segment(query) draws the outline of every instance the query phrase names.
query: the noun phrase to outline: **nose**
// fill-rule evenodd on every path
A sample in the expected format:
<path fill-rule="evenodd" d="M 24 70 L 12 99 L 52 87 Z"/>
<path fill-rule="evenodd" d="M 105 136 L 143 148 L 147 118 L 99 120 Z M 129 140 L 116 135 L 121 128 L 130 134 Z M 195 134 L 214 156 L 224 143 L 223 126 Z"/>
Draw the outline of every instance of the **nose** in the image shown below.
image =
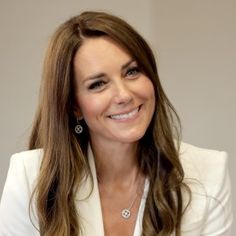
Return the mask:
<path fill-rule="evenodd" d="M 113 101 L 117 104 L 121 105 L 123 104 L 127 104 L 131 102 L 133 98 L 132 95 L 132 93 L 128 85 L 124 81 L 120 80 L 120 81 L 115 83 L 115 90 L 113 98 Z"/>

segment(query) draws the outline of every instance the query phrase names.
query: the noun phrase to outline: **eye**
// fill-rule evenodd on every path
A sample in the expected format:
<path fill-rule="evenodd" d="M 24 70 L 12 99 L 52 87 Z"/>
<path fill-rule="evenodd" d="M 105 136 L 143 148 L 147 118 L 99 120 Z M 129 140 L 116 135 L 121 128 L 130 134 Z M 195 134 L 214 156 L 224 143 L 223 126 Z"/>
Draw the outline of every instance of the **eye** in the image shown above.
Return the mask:
<path fill-rule="evenodd" d="M 93 83 L 89 86 L 89 90 L 99 90 L 103 88 L 103 86 L 107 83 L 104 81 L 101 80 L 97 81 Z"/>
<path fill-rule="evenodd" d="M 126 73 L 127 76 L 130 77 L 137 77 L 139 75 L 140 71 L 141 70 L 137 67 L 139 66 L 134 66 L 130 68 L 129 68 Z"/>

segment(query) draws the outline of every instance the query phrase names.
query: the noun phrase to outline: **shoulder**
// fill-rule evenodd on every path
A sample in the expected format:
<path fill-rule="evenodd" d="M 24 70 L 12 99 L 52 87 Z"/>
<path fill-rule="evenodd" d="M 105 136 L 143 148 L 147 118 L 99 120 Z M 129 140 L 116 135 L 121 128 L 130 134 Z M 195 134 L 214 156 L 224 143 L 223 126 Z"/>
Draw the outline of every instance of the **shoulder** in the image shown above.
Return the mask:
<path fill-rule="evenodd" d="M 31 172 L 37 170 L 40 166 L 43 154 L 43 149 L 36 149 L 32 150 L 29 150 L 20 152 L 13 154 L 11 158 L 10 165 L 20 165 L 24 166 L 25 170 Z"/>
<path fill-rule="evenodd" d="M 191 188 L 192 192 L 196 192 L 205 195 L 211 196 L 214 198 L 218 196 L 222 190 L 222 186 L 225 186 L 225 184 L 229 184 L 228 161 L 228 157 L 227 152 L 208 149 L 201 148 L 185 143 L 181 143 L 180 150 L 180 159 L 184 172 L 184 180 Z"/>
<path fill-rule="evenodd" d="M 33 182 L 34 182 L 37 177 L 39 170 L 43 154 L 43 150 L 41 149 L 37 149 L 33 150 L 30 150 L 17 153 L 13 154 L 11 158 L 7 177 L 11 180 L 11 177 L 13 178 L 12 181 L 15 181 L 12 183 L 16 183 L 16 179 L 23 180 L 21 181 L 27 182 L 28 187 L 32 189 Z"/>
<path fill-rule="evenodd" d="M 29 216 L 29 205 L 32 193 L 34 189 L 36 183 L 42 157 L 43 153 L 44 152 L 41 149 L 26 151 L 14 154 L 11 158 L 7 176 L 5 184 L 2 195 L 0 206 L 0 235 L 38 235 L 37 231 L 34 225 L 37 226 L 37 218 L 33 211 L 30 210 L 30 214 L 32 217 Z M 11 227 L 14 225 L 14 228 Z"/>
<path fill-rule="evenodd" d="M 43 153 L 43 149 L 35 149 L 33 150 L 29 150 L 20 152 L 13 154 L 11 158 L 11 162 L 9 163 L 21 163 L 27 168 L 36 168 L 40 165 Z"/>
<path fill-rule="evenodd" d="M 230 235 L 230 230 L 232 222 L 231 193 L 231 187 L 228 169 L 228 160 L 227 153 L 223 151 L 219 151 L 201 148 L 185 143 L 181 143 L 180 150 L 180 160 L 182 164 L 184 172 L 184 181 L 189 187 L 191 191 L 191 202 L 184 215 L 183 220 L 183 229 L 192 232 L 196 232 L 200 235 L 216 234 L 219 235 Z M 189 199 L 187 194 L 182 195 L 187 203 Z"/>
<path fill-rule="evenodd" d="M 202 162 L 203 164 L 215 162 L 213 163 L 221 163 L 226 161 L 227 160 L 227 156 L 226 152 L 203 148 L 198 147 L 193 145 L 182 142 L 181 141 L 180 150 L 180 157 L 183 162 L 191 160 L 191 161 Z"/>
<path fill-rule="evenodd" d="M 43 149 L 32 149 L 34 150 L 29 150 L 18 152 L 12 155 L 11 159 L 14 161 L 16 160 L 21 161 L 25 163 L 31 162 L 32 164 L 33 165 L 38 164 L 41 160 L 43 153 Z"/>
<path fill-rule="evenodd" d="M 203 181 L 215 181 L 223 178 L 221 175 L 224 175 L 227 170 L 228 161 L 228 157 L 227 152 L 208 149 L 201 148 L 185 143 L 181 143 L 180 150 L 180 160 L 182 164 L 185 173 L 185 177 L 188 178 L 195 178 Z"/>

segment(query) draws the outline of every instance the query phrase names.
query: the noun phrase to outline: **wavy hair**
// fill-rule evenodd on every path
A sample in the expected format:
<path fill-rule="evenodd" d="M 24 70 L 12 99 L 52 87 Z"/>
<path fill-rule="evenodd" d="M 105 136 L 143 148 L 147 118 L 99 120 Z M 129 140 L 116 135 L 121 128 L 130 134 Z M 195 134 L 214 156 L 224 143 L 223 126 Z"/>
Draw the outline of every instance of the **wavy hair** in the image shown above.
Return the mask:
<path fill-rule="evenodd" d="M 164 92 L 159 79 L 155 59 L 152 51 L 143 38 L 127 23 L 118 17 L 102 12 L 84 12 L 60 25 L 52 37 L 45 56 L 42 82 L 40 92 L 40 99 L 29 143 L 29 149 L 44 148 L 43 157 L 36 187 L 32 195 L 35 199 L 40 233 L 45 236 L 71 236 L 80 235 L 81 231 L 79 216 L 75 204 L 75 195 L 84 176 L 92 178 L 87 158 L 87 147 L 89 140 L 88 127 L 81 137 L 77 137 L 74 131 L 75 119 L 74 113 L 75 107 L 75 99 L 73 67 L 74 56 L 86 39 L 92 37 L 108 36 L 126 50 L 138 63 L 141 69 L 153 83 L 155 91 L 156 103 L 155 111 L 151 122 L 144 136 L 139 142 L 139 153 L 138 162 L 141 169 L 150 181 L 150 187 L 146 202 L 143 220 L 143 236 L 168 235 L 174 232 L 179 236 L 181 231 L 181 219 L 184 212 L 182 190 L 186 189 L 190 193 L 189 187 L 183 183 L 184 172 L 179 159 L 179 138 L 180 124 L 179 119 L 173 107 Z"/>

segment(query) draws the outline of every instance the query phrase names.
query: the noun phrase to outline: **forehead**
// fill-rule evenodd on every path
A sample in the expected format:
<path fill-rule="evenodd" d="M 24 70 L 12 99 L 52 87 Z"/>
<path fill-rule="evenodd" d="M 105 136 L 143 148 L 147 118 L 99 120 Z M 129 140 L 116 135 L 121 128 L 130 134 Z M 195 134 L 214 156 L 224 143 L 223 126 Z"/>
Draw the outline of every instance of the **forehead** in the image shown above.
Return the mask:
<path fill-rule="evenodd" d="M 107 66 L 111 67 L 114 65 L 118 65 L 122 64 L 131 58 L 130 54 L 122 47 L 117 43 L 113 40 L 106 36 L 101 36 L 103 37 L 90 38 L 86 39 L 76 53 L 73 64 L 74 64 L 75 71 L 77 71 L 77 72 L 89 67 L 90 70 L 102 69 L 103 66 Z"/>
<path fill-rule="evenodd" d="M 93 37 L 84 39 L 82 44 L 80 48 L 78 49 L 77 54 L 83 54 L 109 52 L 109 50 L 123 51 L 124 53 L 129 54 L 127 49 L 123 48 L 125 47 L 123 46 L 108 36 L 101 36 L 97 37 Z"/>

